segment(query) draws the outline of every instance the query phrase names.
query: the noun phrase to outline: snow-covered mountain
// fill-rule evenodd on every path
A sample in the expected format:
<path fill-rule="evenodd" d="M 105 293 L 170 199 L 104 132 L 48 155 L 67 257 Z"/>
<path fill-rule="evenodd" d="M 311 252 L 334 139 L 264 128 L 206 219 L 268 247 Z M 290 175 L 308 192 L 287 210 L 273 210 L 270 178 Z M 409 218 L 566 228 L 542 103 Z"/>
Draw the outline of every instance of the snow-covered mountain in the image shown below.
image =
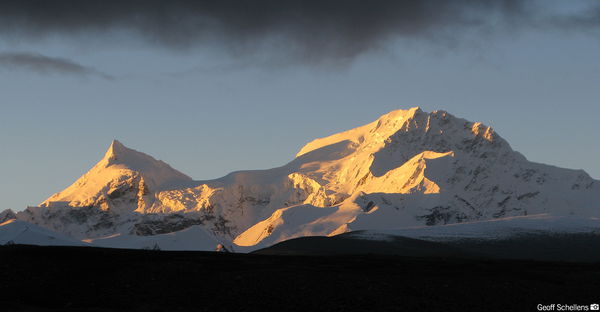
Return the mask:
<path fill-rule="evenodd" d="M 66 189 L 53 195 L 41 204 L 40 207 L 60 206 L 65 203 L 72 207 L 95 206 L 103 210 L 124 211 L 132 210 L 131 201 L 137 204 L 136 209 L 145 210 L 151 203 L 151 197 L 146 197 L 150 189 L 157 191 L 183 185 L 192 181 L 192 179 L 161 161 L 156 160 L 150 156 L 127 148 L 115 139 L 110 146 L 103 159 L 73 184 Z"/>
<path fill-rule="evenodd" d="M 164 163 L 114 141 L 103 159 L 67 189 L 52 196 L 37 207 L 30 207 L 17 214 L 17 218 L 81 239 L 94 239 L 115 235 L 159 235 L 183 230 L 195 226 L 205 229 L 213 240 L 254 249 L 295 237 L 313 235 L 333 235 L 356 230 L 382 230 L 425 225 L 429 226 L 534 214 L 600 216 L 600 184 L 583 171 L 564 169 L 531 162 L 516 151 L 490 127 L 455 117 L 444 111 L 424 112 L 418 108 L 390 112 L 369 124 L 310 142 L 301 149 L 294 160 L 284 166 L 267 170 L 239 171 L 215 180 L 195 181 Z"/>

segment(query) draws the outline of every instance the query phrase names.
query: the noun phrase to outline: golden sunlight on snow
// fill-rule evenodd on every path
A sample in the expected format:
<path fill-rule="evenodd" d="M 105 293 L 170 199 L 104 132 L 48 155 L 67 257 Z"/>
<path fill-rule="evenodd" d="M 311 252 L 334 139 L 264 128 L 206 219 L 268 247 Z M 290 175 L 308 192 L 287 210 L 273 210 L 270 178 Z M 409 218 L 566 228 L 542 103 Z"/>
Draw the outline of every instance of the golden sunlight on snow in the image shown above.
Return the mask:
<path fill-rule="evenodd" d="M 117 233 L 124 234 L 120 239 L 126 240 L 128 235 L 151 235 L 177 232 L 196 226 L 194 231 L 184 232 L 190 235 L 201 232 L 210 246 L 215 240 L 230 247 L 255 249 L 296 237 L 316 235 L 324 236 L 365 229 L 381 229 L 453 223 L 527 214 L 561 212 L 585 214 L 596 210 L 598 199 L 598 184 L 582 171 L 563 169 L 532 163 L 515 151 L 490 127 L 458 118 L 444 111 L 424 112 L 416 107 L 411 109 L 393 111 L 364 126 L 315 140 L 300 149 L 295 159 L 283 166 L 266 170 L 239 171 L 215 180 L 195 181 L 163 162 L 114 142 L 100 162 L 65 190 L 52 196 L 39 207 L 31 207 L 19 215 L 27 221 L 39 222 L 80 239 L 99 238 Z M 73 221 L 65 226 L 56 219 Z"/>

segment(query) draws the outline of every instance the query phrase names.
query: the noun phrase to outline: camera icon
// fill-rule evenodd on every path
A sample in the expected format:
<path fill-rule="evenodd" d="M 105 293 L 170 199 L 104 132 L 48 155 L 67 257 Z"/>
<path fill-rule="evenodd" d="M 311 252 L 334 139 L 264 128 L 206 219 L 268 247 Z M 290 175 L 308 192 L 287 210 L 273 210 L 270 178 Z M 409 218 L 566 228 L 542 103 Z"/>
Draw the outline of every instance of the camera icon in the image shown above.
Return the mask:
<path fill-rule="evenodd" d="M 600 311 L 600 305 L 598 304 L 591 304 L 590 306 L 590 310 L 593 311 Z"/>

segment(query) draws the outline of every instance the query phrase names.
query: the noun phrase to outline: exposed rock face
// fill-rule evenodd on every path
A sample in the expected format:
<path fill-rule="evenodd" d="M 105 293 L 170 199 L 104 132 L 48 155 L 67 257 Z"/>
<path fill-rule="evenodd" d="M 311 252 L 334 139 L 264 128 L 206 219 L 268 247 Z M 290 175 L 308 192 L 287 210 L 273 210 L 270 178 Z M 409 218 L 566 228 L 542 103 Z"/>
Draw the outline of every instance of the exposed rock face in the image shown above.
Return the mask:
<path fill-rule="evenodd" d="M 582 171 L 570 170 L 529 162 L 489 127 L 457 118 L 443 111 L 428 113 L 414 108 L 391 112 L 364 126 L 313 141 L 302 148 L 295 159 L 286 165 L 275 169 L 235 172 L 216 180 L 194 181 L 162 162 L 130 149 L 115 141 L 99 163 L 67 189 L 52 196 L 38 207 L 31 207 L 18 214 L 19 218 L 80 238 L 96 237 L 118 233 L 145 235 L 168 233 L 199 224 L 221 240 L 244 246 L 266 245 L 290 238 L 306 235 L 332 235 L 351 230 L 393 228 L 422 225 L 435 225 L 540 213 L 595 215 L 600 214 L 600 183 Z"/>
<path fill-rule="evenodd" d="M 1 212 L 0 213 L 0 223 L 4 223 L 6 221 L 17 218 L 17 215 L 10 209 L 8 209 Z"/>

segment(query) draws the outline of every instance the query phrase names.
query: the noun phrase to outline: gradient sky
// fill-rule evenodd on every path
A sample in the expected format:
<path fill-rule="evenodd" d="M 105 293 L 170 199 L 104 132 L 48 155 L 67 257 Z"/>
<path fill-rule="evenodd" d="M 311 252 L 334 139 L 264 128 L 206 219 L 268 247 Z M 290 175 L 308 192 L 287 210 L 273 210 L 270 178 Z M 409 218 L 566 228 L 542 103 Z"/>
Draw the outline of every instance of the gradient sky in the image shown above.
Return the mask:
<path fill-rule="evenodd" d="M 419 106 L 426 111 L 442 109 L 460 117 L 490 125 L 518 151 L 532 161 L 583 170 L 600 179 L 600 141 L 597 134 L 600 121 L 600 39 L 597 29 L 577 29 L 566 27 L 521 27 L 487 35 L 466 35 L 459 40 L 422 40 L 398 36 L 386 41 L 385 46 L 361 51 L 342 64 L 330 64 L 331 55 L 325 55 L 325 62 L 289 61 L 265 63 L 272 54 L 260 46 L 247 57 L 207 43 L 184 49 L 173 49 L 146 43 L 130 33 L 115 31 L 109 35 L 47 35 L 35 36 L 0 33 L 0 209 L 22 210 L 28 205 L 35 205 L 69 185 L 101 159 L 113 139 L 118 139 L 128 147 L 150 154 L 196 179 L 217 178 L 235 170 L 269 168 L 286 164 L 307 141 L 365 124 L 392 110 Z M 550 10 L 566 13 L 580 9 L 591 2 L 547 2 Z M 24 56 L 41 57 L 58 63 L 32 65 Z M 61 60 L 82 67 L 63 67 Z"/>

